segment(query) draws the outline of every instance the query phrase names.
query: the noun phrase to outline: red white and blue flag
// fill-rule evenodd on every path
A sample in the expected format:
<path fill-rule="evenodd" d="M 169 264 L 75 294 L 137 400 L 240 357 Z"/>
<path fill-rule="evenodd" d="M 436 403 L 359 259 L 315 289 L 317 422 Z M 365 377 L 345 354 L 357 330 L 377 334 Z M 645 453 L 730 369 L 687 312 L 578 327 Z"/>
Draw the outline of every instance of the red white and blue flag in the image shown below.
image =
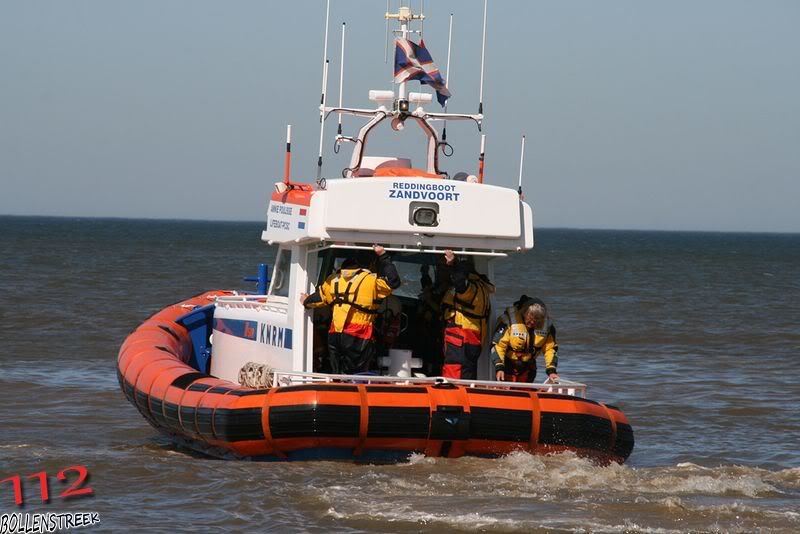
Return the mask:
<path fill-rule="evenodd" d="M 423 39 L 417 44 L 407 39 L 397 38 L 396 42 L 394 80 L 396 84 L 411 80 L 418 80 L 423 84 L 429 85 L 437 92 L 437 100 L 443 107 L 451 94 L 447 88 L 446 83 L 438 68 L 433 62 L 431 55 L 425 47 Z"/>

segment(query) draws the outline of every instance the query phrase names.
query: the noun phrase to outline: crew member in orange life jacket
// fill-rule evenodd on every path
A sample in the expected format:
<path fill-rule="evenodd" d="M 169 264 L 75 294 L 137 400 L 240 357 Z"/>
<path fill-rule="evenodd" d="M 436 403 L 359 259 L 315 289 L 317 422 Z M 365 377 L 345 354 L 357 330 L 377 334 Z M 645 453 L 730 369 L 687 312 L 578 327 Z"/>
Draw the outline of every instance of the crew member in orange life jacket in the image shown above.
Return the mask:
<path fill-rule="evenodd" d="M 494 336 L 491 358 L 495 368 L 497 380 L 515 382 L 534 382 L 536 375 L 536 358 L 539 353 L 544 353 L 545 371 L 551 381 L 558 381 L 557 366 L 558 361 L 557 354 L 556 329 L 549 319 L 546 306 L 541 300 L 523 295 L 499 317 Z"/>
<path fill-rule="evenodd" d="M 452 250 L 447 249 L 444 253 L 446 264 L 452 268 L 451 277 L 452 287 L 446 292 L 442 301 L 442 307 L 446 324 L 444 332 L 444 360 L 442 376 L 449 378 L 457 378 L 472 380 L 477 378 L 477 363 L 482 350 L 483 337 L 486 333 L 490 307 L 490 295 L 495 292 L 495 287 L 484 275 L 477 273 L 470 261 L 456 262 Z"/>
<path fill-rule="evenodd" d="M 340 269 L 332 274 L 310 295 L 300 293 L 300 301 L 306 309 L 332 305 L 332 318 L 328 336 L 328 346 L 332 374 L 352 374 L 357 372 L 366 371 L 374 352 L 373 324 L 381 300 L 390 295 L 401 283 L 397 270 L 381 245 L 374 245 L 373 249 L 377 257 L 377 273 L 372 272 L 362 264 L 367 263 L 356 257 L 346 258 Z"/>

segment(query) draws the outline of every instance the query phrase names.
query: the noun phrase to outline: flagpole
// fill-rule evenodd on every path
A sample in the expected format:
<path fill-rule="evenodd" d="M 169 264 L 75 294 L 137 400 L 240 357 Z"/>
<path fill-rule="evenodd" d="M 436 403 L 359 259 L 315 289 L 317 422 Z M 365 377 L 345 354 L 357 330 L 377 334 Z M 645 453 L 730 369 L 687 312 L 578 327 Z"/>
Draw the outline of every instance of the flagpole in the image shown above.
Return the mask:
<path fill-rule="evenodd" d="M 405 9 L 407 14 L 410 14 L 410 8 L 404 8 L 401 5 L 400 11 L 401 33 L 402 39 L 407 40 L 408 38 L 408 18 L 403 16 Z M 406 100 L 406 89 L 407 81 L 403 81 L 399 83 L 398 96 L 398 100 Z"/>

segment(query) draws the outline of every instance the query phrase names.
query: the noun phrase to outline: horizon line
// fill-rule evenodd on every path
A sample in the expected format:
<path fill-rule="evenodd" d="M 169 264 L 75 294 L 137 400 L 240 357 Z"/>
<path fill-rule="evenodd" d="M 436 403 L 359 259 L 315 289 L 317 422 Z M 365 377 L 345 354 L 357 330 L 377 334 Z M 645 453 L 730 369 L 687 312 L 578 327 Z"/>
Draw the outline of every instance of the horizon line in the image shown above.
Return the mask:
<path fill-rule="evenodd" d="M 80 219 L 97 220 L 136 221 L 157 222 L 187 222 L 249 224 L 266 224 L 267 221 L 238 219 L 210 219 L 188 218 L 153 217 L 102 216 L 90 215 L 32 215 L 8 214 L 0 213 L 0 218 L 61 219 L 82 220 Z M 725 234 L 735 234 L 800 235 L 800 231 L 760 230 L 723 230 L 689 229 L 634 228 L 588 227 L 543 226 L 535 226 L 534 230 L 604 231 L 611 232 L 650 232 L 673 233 L 702 233 Z"/>

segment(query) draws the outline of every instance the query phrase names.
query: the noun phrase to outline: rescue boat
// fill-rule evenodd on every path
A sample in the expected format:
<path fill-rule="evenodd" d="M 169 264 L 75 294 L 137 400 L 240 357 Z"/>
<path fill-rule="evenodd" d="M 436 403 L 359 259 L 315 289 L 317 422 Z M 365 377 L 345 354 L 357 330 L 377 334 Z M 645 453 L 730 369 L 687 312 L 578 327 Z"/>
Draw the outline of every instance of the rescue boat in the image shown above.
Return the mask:
<path fill-rule="evenodd" d="M 446 249 L 471 258 L 475 269 L 493 280 L 495 262 L 533 247 L 532 211 L 518 190 L 483 183 L 483 147 L 475 176 L 465 172 L 449 175 L 439 166 L 439 154 L 449 154 L 449 145 L 434 125 L 441 121 L 470 121 L 482 127 L 482 102 L 477 114 L 434 113 L 423 108 L 433 100 L 433 94 L 407 92 L 407 83 L 416 78 L 436 89 L 438 99 L 450 93 L 421 43 L 410 42 L 410 26 L 423 18 L 404 6 L 385 17 L 399 21 L 396 60 L 397 90 L 370 91 L 375 109 L 331 107 L 326 103 L 327 59 L 324 64 L 320 140 L 329 114 L 359 117 L 367 120 L 352 138 L 336 133 L 335 145 L 353 144 L 350 162 L 339 178 L 323 178 L 321 143 L 315 183 L 290 180 L 291 128 L 287 128 L 287 153 L 284 180 L 276 183 L 269 203 L 262 241 L 278 248 L 271 277 L 262 265 L 256 295 L 218 289 L 169 306 L 148 319 L 127 338 L 119 351 L 117 373 L 123 393 L 151 425 L 181 444 L 215 457 L 266 460 L 338 459 L 369 462 L 404 460 L 415 454 L 453 458 L 465 455 L 495 457 L 521 450 L 540 455 L 569 450 L 602 462 L 624 462 L 634 447 L 633 429 L 619 407 L 587 399 L 586 384 L 564 380 L 531 384 L 494 381 L 489 359 L 490 339 L 485 340 L 475 381 L 435 377 L 441 367 L 441 350 L 430 324 L 419 318 L 425 291 L 424 274 L 435 268 Z M 311 292 L 351 254 L 372 249 L 373 242 L 384 245 L 404 282 L 383 304 L 379 317 L 380 353 L 371 374 L 337 375 L 324 372 L 327 323 L 325 310 L 306 310 L 298 295 Z M 427 139 L 423 168 L 415 168 L 405 156 L 366 154 L 370 133 L 387 124 L 395 131 L 417 124 Z M 493 303 L 489 324 L 494 324 L 501 303 Z M 491 211 L 492 218 L 476 216 Z"/>

